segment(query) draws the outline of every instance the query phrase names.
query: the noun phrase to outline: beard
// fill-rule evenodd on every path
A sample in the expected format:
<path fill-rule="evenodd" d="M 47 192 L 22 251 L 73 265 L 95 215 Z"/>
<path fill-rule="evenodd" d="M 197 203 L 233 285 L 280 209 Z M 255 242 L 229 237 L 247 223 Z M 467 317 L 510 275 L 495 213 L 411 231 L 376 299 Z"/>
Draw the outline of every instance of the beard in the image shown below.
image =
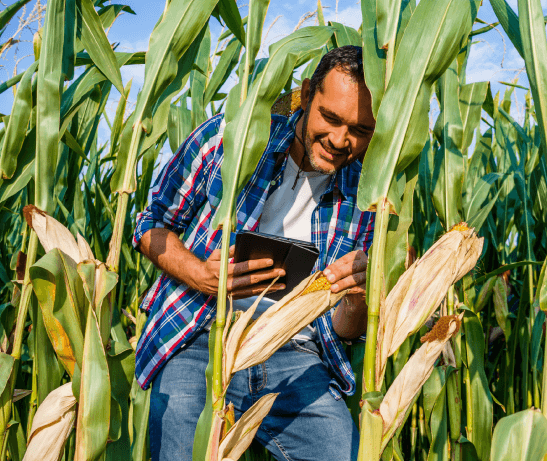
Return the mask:
<path fill-rule="evenodd" d="M 313 154 L 313 143 L 312 138 L 307 129 L 309 114 L 311 105 L 311 101 L 307 106 L 303 116 L 303 122 L 302 131 L 304 134 L 304 141 L 305 155 L 308 158 L 309 162 L 314 170 L 323 174 L 334 175 L 340 169 L 341 169 L 350 163 L 347 159 L 348 155 L 335 150 L 325 145 L 325 141 L 322 139 L 317 139 L 317 140 L 325 151 L 334 155 L 346 155 L 346 158 L 338 168 L 333 167 L 329 168 L 325 168 L 319 165 Z"/>

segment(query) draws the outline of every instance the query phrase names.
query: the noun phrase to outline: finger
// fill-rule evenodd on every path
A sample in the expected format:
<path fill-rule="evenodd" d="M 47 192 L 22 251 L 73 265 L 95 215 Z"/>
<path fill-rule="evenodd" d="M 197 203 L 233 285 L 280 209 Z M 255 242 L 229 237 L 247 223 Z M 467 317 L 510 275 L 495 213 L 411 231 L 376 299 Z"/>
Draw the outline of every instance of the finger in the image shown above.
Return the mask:
<path fill-rule="evenodd" d="M 230 258 L 234 257 L 235 253 L 235 245 L 233 245 L 229 247 L 229 256 Z"/>
<path fill-rule="evenodd" d="M 366 271 L 368 257 L 366 253 L 360 250 L 356 250 L 343 256 L 327 267 L 323 272 L 329 281 L 329 282 L 333 283 L 351 275 L 352 274 Z"/>
<path fill-rule="evenodd" d="M 331 291 L 334 293 L 347 289 L 350 289 L 361 285 L 366 283 L 366 272 L 358 272 L 360 273 L 355 273 L 343 278 L 335 283 L 331 285 Z"/>
<path fill-rule="evenodd" d="M 263 258 L 261 259 L 251 260 L 230 264 L 228 270 L 230 275 L 237 276 L 250 272 L 258 270 L 267 268 L 273 265 L 273 260 L 269 258 Z"/>
<path fill-rule="evenodd" d="M 240 276 L 234 276 L 229 279 L 228 282 L 232 291 L 241 288 L 246 287 L 272 279 L 276 277 L 285 275 L 285 271 L 282 269 L 268 269 Z"/>
<path fill-rule="evenodd" d="M 240 299 L 252 296 L 257 296 L 261 294 L 269 286 L 266 284 L 260 284 L 253 287 L 249 287 L 236 290 L 231 292 L 234 299 Z M 279 290 L 285 289 L 285 285 L 283 284 L 276 283 L 269 288 L 265 296 L 269 293 L 272 293 Z"/>

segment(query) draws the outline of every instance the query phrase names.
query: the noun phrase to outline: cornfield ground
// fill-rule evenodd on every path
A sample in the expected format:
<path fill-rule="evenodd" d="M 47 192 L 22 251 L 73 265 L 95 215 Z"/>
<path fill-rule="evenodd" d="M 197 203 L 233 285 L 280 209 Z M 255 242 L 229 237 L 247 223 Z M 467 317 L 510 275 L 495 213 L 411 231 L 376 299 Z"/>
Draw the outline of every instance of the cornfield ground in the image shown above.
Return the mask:
<path fill-rule="evenodd" d="M 159 169 L 162 149 L 174 152 L 191 131 L 213 114 L 225 112 L 231 121 L 225 130 L 233 138 L 223 166 L 226 190 L 214 223 L 230 230 L 234 200 L 254 169 L 268 136 L 252 123 L 269 115 L 273 102 L 312 74 L 322 55 L 332 48 L 350 44 L 363 46 L 363 60 L 378 127 L 363 163 L 358 207 L 376 211 L 376 230 L 370 255 L 367 288 L 369 315 L 367 342 L 346 347 L 361 390 L 345 401 L 361 431 L 360 460 L 542 460 L 547 454 L 547 375 L 544 371 L 545 344 L 547 228 L 547 44 L 541 0 L 488 0 L 498 22 L 481 20 L 481 0 L 361 0 L 362 25 L 357 29 L 326 19 L 319 0 L 293 33 L 265 49 L 261 42 L 269 0 L 250 0 L 243 19 L 234 0 L 169 0 L 158 13 L 147 51 L 126 52 L 111 45 L 107 33 L 121 13 L 132 14 L 131 7 L 102 0 L 16 0 L 0 12 L 0 54 L 26 45 L 35 59 L 23 71 L 0 84 L 0 93 L 14 92 L 11 112 L 0 118 L 0 460 L 149 460 L 148 435 L 149 392 L 141 390 L 134 379 L 135 347 L 147 317 L 137 306 L 159 272 L 131 246 L 135 215 L 146 206 L 149 188 Z M 526 78 L 504 83 L 502 92 L 493 93 L 490 82 L 466 83 L 470 49 L 493 29 L 503 32 L 525 64 Z M 413 326 L 397 328 L 397 347 L 387 354 L 386 337 L 395 335 L 396 324 L 385 323 L 391 312 L 405 312 L 408 306 L 392 299 L 413 295 L 414 284 L 405 285 L 420 263 L 438 299 L 434 304 L 429 292 L 419 295 Z M 145 63 L 145 77 L 137 99 L 128 99 L 133 82 L 122 79 L 121 68 Z M 25 10 L 23 28 L 36 27 L 32 47 L 5 33 Z M 238 447 L 245 460 L 267 460 L 271 457 L 255 443 Z M 199 443 L 194 459 L 217 459 L 207 449 L 221 441 L 212 437 Z M 225 402 L 219 398 L 204 428 L 209 434 L 221 418 Z M 440 240 L 447 249 L 442 262 L 432 259 L 428 250 Z M 446 333 L 425 337 L 439 316 Z M 221 360 L 226 351 L 218 340 L 210 360 Z M 217 321 L 226 315 L 220 291 Z M 475 258 L 461 252 L 463 246 L 476 252 Z M 223 244 L 223 264 L 227 264 L 227 246 Z M 454 269 L 451 278 L 442 271 L 447 267 Z M 207 390 L 220 396 L 221 388 Z"/>

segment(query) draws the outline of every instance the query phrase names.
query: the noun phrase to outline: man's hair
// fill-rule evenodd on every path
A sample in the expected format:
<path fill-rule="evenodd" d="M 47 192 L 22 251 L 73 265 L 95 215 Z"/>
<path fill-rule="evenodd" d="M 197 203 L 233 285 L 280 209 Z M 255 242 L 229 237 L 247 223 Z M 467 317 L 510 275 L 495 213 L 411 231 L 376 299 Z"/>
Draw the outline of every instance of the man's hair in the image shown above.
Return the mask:
<path fill-rule="evenodd" d="M 331 50 L 323 56 L 310 81 L 310 90 L 309 101 L 311 102 L 317 90 L 323 91 L 323 82 L 326 76 L 332 69 L 336 68 L 350 75 L 356 83 L 364 82 L 364 76 L 362 56 L 362 48 L 357 46 L 349 45 L 340 47 Z"/>

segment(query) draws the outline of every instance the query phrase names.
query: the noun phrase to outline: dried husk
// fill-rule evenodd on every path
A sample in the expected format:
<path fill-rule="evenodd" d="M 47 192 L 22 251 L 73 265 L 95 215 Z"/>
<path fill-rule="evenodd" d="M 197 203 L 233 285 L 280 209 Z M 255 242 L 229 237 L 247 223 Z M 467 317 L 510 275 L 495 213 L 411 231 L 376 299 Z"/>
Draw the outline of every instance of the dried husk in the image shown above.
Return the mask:
<path fill-rule="evenodd" d="M 37 410 L 33 420 L 26 451 L 23 461 L 57 461 L 62 458 L 64 445 L 69 436 L 74 425 L 76 414 L 76 399 L 73 395 L 72 390 L 72 383 L 68 382 L 49 393 Z"/>
<path fill-rule="evenodd" d="M 379 410 L 383 420 L 383 431 L 382 446 L 386 445 L 393 434 L 402 423 L 406 412 L 416 396 L 433 371 L 435 362 L 445 347 L 448 340 L 458 332 L 464 314 L 441 317 L 432 330 L 422 338 L 423 345 L 415 352 L 403 368 L 388 390 L 380 406 Z"/>
<path fill-rule="evenodd" d="M 446 295 L 450 286 L 459 280 L 474 267 L 482 251 L 483 238 L 478 238 L 472 229 L 460 225 L 456 228 L 443 235 L 435 244 L 404 273 L 389 294 L 381 307 L 378 337 L 378 349 L 376 367 L 377 384 L 382 382 L 388 357 L 395 353 L 408 336 L 416 332 L 436 310 Z"/>
<path fill-rule="evenodd" d="M 231 428 L 221 442 L 219 448 L 218 459 L 221 460 L 229 459 L 238 460 L 250 445 L 260 425 L 269 412 L 276 398 L 280 394 L 267 394 L 261 398 L 245 412 L 237 422 Z"/>
<path fill-rule="evenodd" d="M 95 260 L 93 253 L 89 245 L 79 233 L 76 240 L 68 229 L 58 221 L 33 205 L 28 205 L 24 207 L 24 215 L 28 224 L 36 233 L 46 253 L 55 248 L 59 249 L 69 256 L 77 263 L 87 260 Z"/>
<path fill-rule="evenodd" d="M 285 344 L 297 333 L 317 318 L 335 306 L 349 290 L 345 290 L 338 293 L 333 293 L 329 290 L 322 290 L 300 295 L 315 279 L 323 275 L 320 271 L 305 279 L 287 295 L 271 306 L 256 320 L 245 329 L 238 342 L 234 340 L 226 354 L 234 354 L 233 367 L 227 369 L 230 374 L 264 362 L 277 350 Z M 234 330 L 239 322 L 240 324 L 246 326 L 250 316 L 245 316 L 250 311 L 246 311 L 231 329 Z M 226 358 L 226 363 L 230 363 L 231 358 Z M 239 342 L 238 348 L 233 346 Z M 230 342 L 230 337 L 226 343 Z"/>

